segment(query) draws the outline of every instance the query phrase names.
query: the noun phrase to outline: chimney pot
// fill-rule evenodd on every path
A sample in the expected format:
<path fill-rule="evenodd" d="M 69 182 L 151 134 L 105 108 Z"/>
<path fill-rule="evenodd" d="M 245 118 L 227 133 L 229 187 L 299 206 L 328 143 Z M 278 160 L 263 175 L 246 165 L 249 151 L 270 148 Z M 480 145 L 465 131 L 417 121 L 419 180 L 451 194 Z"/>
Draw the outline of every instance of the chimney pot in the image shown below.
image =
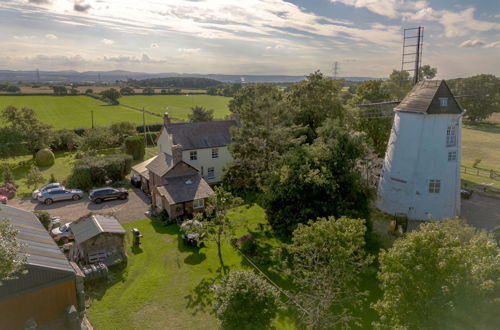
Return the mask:
<path fill-rule="evenodd" d="M 165 112 L 163 116 L 164 122 L 164 126 L 167 127 L 171 125 L 171 120 L 169 116 L 168 112 Z"/>

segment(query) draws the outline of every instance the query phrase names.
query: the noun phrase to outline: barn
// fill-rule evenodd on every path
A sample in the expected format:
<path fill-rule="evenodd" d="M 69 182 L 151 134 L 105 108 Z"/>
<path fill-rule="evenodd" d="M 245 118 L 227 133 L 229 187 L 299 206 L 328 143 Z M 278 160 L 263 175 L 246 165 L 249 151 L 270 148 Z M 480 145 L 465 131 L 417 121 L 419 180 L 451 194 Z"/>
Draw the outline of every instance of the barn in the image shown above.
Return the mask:
<path fill-rule="evenodd" d="M 75 272 L 69 262 L 37 218 L 33 213 L 9 206 L 0 205 L 0 218 L 6 219 L 18 230 L 17 237 L 20 242 L 24 244 L 25 252 L 29 255 L 24 271 L 17 275 L 15 279 L 3 281 L 0 287 L 0 329 L 24 329 L 27 322 L 35 323 L 39 326 L 50 328 L 64 320 L 67 309 L 71 306 L 77 306 L 76 278 Z"/>
<path fill-rule="evenodd" d="M 108 215 L 94 214 L 90 214 L 71 223 L 70 228 L 74 235 L 75 239 L 74 245 L 70 254 L 75 261 L 84 264 L 89 264 L 101 262 L 109 266 L 123 262 L 126 258 L 125 245 L 125 236 L 126 232 L 115 217 Z"/>

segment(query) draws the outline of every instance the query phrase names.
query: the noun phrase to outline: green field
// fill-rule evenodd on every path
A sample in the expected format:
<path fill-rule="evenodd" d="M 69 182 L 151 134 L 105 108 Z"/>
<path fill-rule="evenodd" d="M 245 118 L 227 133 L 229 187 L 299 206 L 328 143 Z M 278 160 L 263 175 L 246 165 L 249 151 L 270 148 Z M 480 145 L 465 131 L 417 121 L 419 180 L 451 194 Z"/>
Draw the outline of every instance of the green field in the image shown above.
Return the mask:
<path fill-rule="evenodd" d="M 116 122 L 127 121 L 134 123 L 138 125 L 142 124 L 142 114 L 138 111 L 125 108 L 121 106 L 110 106 L 98 100 L 85 96 L 69 96 L 65 97 L 51 96 L 0 96 L 0 110 L 9 105 L 20 107 L 28 107 L 35 110 L 40 120 L 45 123 L 51 125 L 56 129 L 71 129 L 85 127 L 91 127 L 91 111 L 93 111 L 94 122 L 94 126 L 106 126 Z M 161 118 L 149 115 L 146 115 L 146 123 L 161 123 Z"/>
<path fill-rule="evenodd" d="M 149 111 L 161 114 L 168 112 L 173 119 L 182 120 L 188 120 L 187 116 L 190 112 L 191 107 L 196 106 L 201 106 L 207 109 L 214 109 L 214 117 L 218 119 L 222 119 L 229 114 L 228 105 L 231 98 L 220 96 L 198 95 L 153 95 L 149 96 L 145 95 L 138 95 L 134 96 L 124 96 L 119 100 L 123 104 L 139 108 L 143 108 Z"/>

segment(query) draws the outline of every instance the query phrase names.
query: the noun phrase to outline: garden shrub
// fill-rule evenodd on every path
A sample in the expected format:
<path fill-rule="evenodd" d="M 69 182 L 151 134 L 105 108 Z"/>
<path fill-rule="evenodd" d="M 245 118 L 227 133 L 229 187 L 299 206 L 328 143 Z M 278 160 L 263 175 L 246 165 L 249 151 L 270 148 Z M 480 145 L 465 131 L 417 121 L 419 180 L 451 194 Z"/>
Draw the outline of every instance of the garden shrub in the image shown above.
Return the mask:
<path fill-rule="evenodd" d="M 236 240 L 236 243 L 244 254 L 251 257 L 255 255 L 257 253 L 257 249 L 258 247 L 254 239 L 251 235 L 244 235 Z"/>
<path fill-rule="evenodd" d="M 3 183 L 14 183 L 15 180 L 9 164 L 3 164 L 2 169 L 2 173 Z"/>
<path fill-rule="evenodd" d="M 10 183 L 6 183 L 1 186 L 0 187 L 0 195 L 3 195 L 10 199 L 14 198 L 16 194 L 17 188 L 14 184 Z"/>
<path fill-rule="evenodd" d="M 55 161 L 55 157 L 53 153 L 50 149 L 46 148 L 40 150 L 36 153 L 35 160 L 37 166 L 44 167 L 48 167 L 53 165 Z"/>
<path fill-rule="evenodd" d="M 77 143 L 79 136 L 74 130 L 65 129 L 63 130 L 58 130 L 53 132 L 51 139 L 50 146 L 52 150 L 59 151 L 71 151 L 75 149 L 77 145 Z"/>
<path fill-rule="evenodd" d="M 36 211 L 34 212 L 37 217 L 45 228 L 46 230 L 50 230 L 51 224 L 51 217 L 49 213 L 45 211 Z"/>
<path fill-rule="evenodd" d="M 134 160 L 139 160 L 144 158 L 145 152 L 145 146 L 143 137 L 139 136 L 130 136 L 124 139 L 124 148 L 126 153 L 132 156 Z"/>

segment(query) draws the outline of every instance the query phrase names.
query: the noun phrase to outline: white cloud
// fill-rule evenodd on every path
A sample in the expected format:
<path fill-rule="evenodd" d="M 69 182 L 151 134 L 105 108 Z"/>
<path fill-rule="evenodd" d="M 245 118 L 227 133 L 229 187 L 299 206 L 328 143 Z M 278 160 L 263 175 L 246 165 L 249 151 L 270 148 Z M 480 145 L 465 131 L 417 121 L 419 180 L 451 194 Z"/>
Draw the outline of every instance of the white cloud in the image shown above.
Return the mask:
<path fill-rule="evenodd" d="M 37 37 L 33 35 L 15 35 L 14 34 L 13 39 L 23 41 L 36 39 Z"/>
<path fill-rule="evenodd" d="M 55 35 L 53 34 L 47 34 L 46 33 L 45 38 L 52 40 L 55 40 L 59 38 Z"/>
<path fill-rule="evenodd" d="M 154 48 L 153 49 L 155 48 L 159 48 L 159 45 L 156 43 L 151 43 L 150 48 Z"/>
<path fill-rule="evenodd" d="M 200 50 L 200 48 L 178 48 L 177 51 L 181 53 L 190 54 L 194 54 L 199 52 Z"/>
<path fill-rule="evenodd" d="M 482 47 L 486 45 L 487 44 L 483 41 L 478 39 L 470 39 L 463 42 L 458 46 L 462 47 L 466 47 L 471 48 Z"/>
<path fill-rule="evenodd" d="M 500 48 L 500 41 L 495 41 L 497 42 L 493 42 L 485 45 L 485 48 Z"/>
<path fill-rule="evenodd" d="M 350 6 L 357 8 L 365 8 L 368 10 L 385 17 L 394 18 L 400 16 L 400 11 L 405 10 L 421 10 L 427 6 L 427 1 L 418 1 L 396 0 L 329 0 L 332 2 L 338 2 Z"/>
<path fill-rule="evenodd" d="M 115 43 L 113 42 L 115 41 L 108 39 L 105 38 L 101 40 L 102 43 L 107 45 L 111 45 Z"/>

